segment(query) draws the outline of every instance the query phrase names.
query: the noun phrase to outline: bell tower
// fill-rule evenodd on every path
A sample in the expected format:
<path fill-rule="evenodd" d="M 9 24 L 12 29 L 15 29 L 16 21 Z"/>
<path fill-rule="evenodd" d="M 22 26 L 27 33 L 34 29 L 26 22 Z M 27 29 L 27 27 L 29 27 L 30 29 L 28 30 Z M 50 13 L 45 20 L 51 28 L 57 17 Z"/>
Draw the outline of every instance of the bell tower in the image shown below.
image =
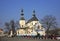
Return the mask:
<path fill-rule="evenodd" d="M 21 15 L 19 23 L 21 28 L 24 28 L 25 26 L 25 20 L 24 16 L 23 9 L 21 9 Z"/>

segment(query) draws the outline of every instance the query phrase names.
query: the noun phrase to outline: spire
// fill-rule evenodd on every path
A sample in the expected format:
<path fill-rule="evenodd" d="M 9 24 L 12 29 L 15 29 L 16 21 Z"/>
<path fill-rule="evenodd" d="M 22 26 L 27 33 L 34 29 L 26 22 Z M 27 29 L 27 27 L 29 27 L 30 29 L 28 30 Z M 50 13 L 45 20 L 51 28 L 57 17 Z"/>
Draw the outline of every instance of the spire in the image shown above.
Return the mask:
<path fill-rule="evenodd" d="M 33 10 L 33 16 L 35 16 L 35 10 Z"/>
<path fill-rule="evenodd" d="M 21 12 L 23 12 L 23 9 L 21 9 Z"/>
<path fill-rule="evenodd" d="M 25 20 L 24 17 L 23 9 L 21 9 L 21 16 L 20 20 Z"/>
<path fill-rule="evenodd" d="M 23 9 L 21 9 L 21 16 L 25 15 L 23 13 Z"/>
<path fill-rule="evenodd" d="M 33 13 L 35 13 L 35 10 L 33 10 Z"/>

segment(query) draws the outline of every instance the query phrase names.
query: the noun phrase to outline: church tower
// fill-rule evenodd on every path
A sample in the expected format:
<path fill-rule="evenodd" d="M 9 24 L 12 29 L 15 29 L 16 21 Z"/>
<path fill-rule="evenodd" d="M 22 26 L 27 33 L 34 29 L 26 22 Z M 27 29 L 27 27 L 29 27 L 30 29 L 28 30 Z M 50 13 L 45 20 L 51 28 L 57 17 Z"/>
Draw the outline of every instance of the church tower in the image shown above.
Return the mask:
<path fill-rule="evenodd" d="M 21 9 L 21 15 L 19 23 L 21 28 L 24 28 L 25 26 L 25 20 L 24 16 L 23 9 Z"/>
<path fill-rule="evenodd" d="M 33 24 L 34 26 L 37 22 L 38 24 L 38 19 L 35 14 L 35 10 L 33 10 L 32 18 L 33 22 Z"/>

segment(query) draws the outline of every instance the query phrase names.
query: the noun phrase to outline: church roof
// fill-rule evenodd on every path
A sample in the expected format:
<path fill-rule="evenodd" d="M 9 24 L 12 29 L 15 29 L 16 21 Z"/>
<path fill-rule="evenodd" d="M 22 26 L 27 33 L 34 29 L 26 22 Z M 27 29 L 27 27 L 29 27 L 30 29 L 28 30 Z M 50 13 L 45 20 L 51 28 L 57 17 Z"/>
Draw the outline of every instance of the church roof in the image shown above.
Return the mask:
<path fill-rule="evenodd" d="M 21 17 L 20 20 L 25 20 L 25 18 L 23 17 Z"/>
<path fill-rule="evenodd" d="M 26 24 L 32 21 L 38 21 L 37 17 L 35 16 L 32 17 L 32 18 L 28 20 Z"/>

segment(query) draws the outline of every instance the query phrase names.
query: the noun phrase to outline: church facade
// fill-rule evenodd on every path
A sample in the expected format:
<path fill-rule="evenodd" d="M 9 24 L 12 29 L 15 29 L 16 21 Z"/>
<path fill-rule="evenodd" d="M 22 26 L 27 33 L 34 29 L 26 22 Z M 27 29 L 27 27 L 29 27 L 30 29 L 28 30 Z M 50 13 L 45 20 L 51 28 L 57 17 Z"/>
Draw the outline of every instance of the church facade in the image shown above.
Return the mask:
<path fill-rule="evenodd" d="M 28 36 L 37 35 L 38 32 L 40 35 L 44 35 L 45 37 L 45 28 L 42 27 L 42 25 L 37 18 L 35 14 L 35 10 L 33 10 L 32 18 L 31 18 L 27 21 L 26 19 L 25 21 L 24 15 L 23 8 L 21 11 L 21 16 L 19 22 L 20 27 L 21 28 L 17 29 L 16 33 L 17 31 L 17 36 L 28 35 Z"/>

